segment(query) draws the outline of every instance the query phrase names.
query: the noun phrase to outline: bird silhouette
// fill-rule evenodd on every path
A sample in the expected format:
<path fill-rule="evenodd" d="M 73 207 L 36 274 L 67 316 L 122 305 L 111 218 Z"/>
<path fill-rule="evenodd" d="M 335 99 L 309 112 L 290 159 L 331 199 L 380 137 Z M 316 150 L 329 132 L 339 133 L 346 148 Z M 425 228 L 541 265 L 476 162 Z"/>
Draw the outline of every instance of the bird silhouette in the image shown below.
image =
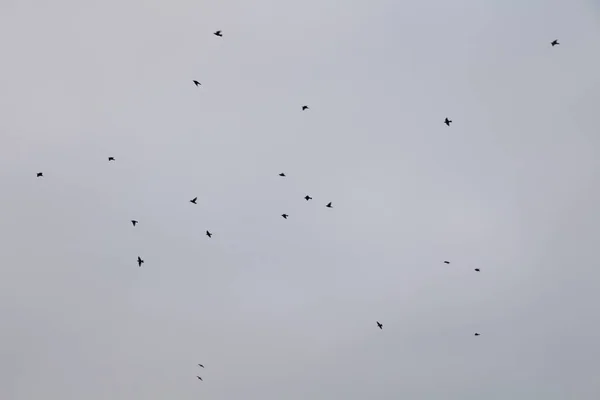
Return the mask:
<path fill-rule="evenodd" d="M 210 239 L 212 237 L 212 233 L 210 233 L 207 229 L 206 234 Z"/>
<path fill-rule="evenodd" d="M 448 261 L 444 261 L 445 264 L 450 264 L 450 262 Z"/>
<path fill-rule="evenodd" d="M 198 366 L 202 367 L 203 368 L 205 367 L 201 364 L 198 364 Z"/>
<path fill-rule="evenodd" d="M 445 118 L 444 122 L 447 126 L 451 126 L 450 125 L 453 121 L 447 118 Z"/>
<path fill-rule="evenodd" d="M 204 380 L 199 376 L 197 376 L 198 379 L 202 381 Z"/>
<path fill-rule="evenodd" d="M 473 335 L 476 336 L 480 336 L 480 333 L 477 333 L 477 332 Z"/>
<path fill-rule="evenodd" d="M 303 105 L 302 108 L 303 111 L 307 110 L 310 108 L 306 105 Z"/>
<path fill-rule="evenodd" d="M 475 268 L 474 271 L 479 272 L 480 272 L 480 269 L 479 268 Z"/>
<path fill-rule="evenodd" d="M 193 80 L 193 82 L 197 87 L 201 85 L 201 83 L 195 80 Z"/>
<path fill-rule="evenodd" d="M 115 158 L 113 157 L 108 157 L 108 161 L 115 161 Z"/>
<path fill-rule="evenodd" d="M 307 201 L 308 201 L 312 199 L 313 198 L 308 195 L 307 195 L 303 198 Z"/>
<path fill-rule="evenodd" d="M 375 321 L 377 322 L 377 326 L 382 330 L 383 324 L 382 325 L 379 321 Z"/>
<path fill-rule="evenodd" d="M 332 202 L 329 202 L 326 206 L 326 207 L 331 208 L 332 208 Z"/>
<path fill-rule="evenodd" d="M 42 172 L 38 172 L 36 175 L 36 177 L 43 177 L 43 173 Z"/>
<path fill-rule="evenodd" d="M 215 32 L 214 33 L 215 36 L 222 37 L 222 34 L 220 30 L 219 30 Z"/>
<path fill-rule="evenodd" d="M 284 219 L 287 219 L 288 218 L 288 214 L 285 214 L 285 213 L 281 215 Z"/>
<path fill-rule="evenodd" d="M 285 173 L 280 173 L 279 176 L 281 177 L 285 177 L 286 176 Z"/>
<path fill-rule="evenodd" d="M 137 262 L 139 266 L 140 268 L 141 266 L 144 262 L 144 260 L 140 259 L 142 258 L 138 256 L 137 261 Z"/>
<path fill-rule="evenodd" d="M 558 41 L 559 40 L 553 40 L 551 43 L 552 47 L 553 47 L 560 44 Z"/>
<path fill-rule="evenodd" d="M 135 227 L 138 222 L 137 220 L 131 220 L 132 225 Z"/>
<path fill-rule="evenodd" d="M 197 201 L 197 197 L 196 197 L 191 200 L 190 201 L 191 203 L 196 204 L 198 203 L 196 203 Z"/>

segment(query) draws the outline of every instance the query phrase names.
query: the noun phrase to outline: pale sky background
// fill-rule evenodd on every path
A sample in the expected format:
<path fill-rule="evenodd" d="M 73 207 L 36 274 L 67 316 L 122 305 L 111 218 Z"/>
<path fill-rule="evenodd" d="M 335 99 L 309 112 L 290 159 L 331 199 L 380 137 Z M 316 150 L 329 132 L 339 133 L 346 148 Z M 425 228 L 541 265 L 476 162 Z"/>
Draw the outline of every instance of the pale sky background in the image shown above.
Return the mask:
<path fill-rule="evenodd" d="M 8 400 L 54 400 L 205 399 L 209 400 L 442 399 L 449 400 L 596 399 L 600 396 L 599 235 L 600 174 L 598 114 L 600 103 L 600 2 L 577 0 L 286 1 L 282 0 L 158 1 L 110 0 L 101 2 L 0 0 L 0 241 L 0 398 Z M 446 116 L 455 121 L 449 129 L 442 123 Z M 146 261 L 141 269 L 135 264 L 138 254 Z"/>

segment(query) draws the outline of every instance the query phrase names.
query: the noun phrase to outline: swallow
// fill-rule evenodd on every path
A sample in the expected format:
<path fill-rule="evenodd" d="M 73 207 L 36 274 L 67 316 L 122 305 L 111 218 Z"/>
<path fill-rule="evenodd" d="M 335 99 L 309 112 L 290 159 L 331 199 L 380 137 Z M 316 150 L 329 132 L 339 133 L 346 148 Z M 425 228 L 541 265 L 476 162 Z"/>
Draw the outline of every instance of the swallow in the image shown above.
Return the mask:
<path fill-rule="evenodd" d="M 212 237 L 212 233 L 210 233 L 207 229 L 206 233 L 206 237 L 207 235 L 210 239 Z"/>
<path fill-rule="evenodd" d="M 36 175 L 36 177 L 43 177 L 43 173 L 42 172 L 38 172 Z"/>
<path fill-rule="evenodd" d="M 558 41 L 559 40 L 553 40 L 551 43 L 552 47 L 553 47 L 560 44 Z"/>
<path fill-rule="evenodd" d="M 479 272 L 480 272 L 480 269 L 479 268 L 475 268 L 474 271 Z"/>
<path fill-rule="evenodd" d="M 480 336 L 480 333 L 476 333 L 478 332 L 474 333 L 474 336 Z"/>
<path fill-rule="evenodd" d="M 197 87 L 201 85 L 201 83 L 195 80 L 193 80 L 193 82 L 195 85 Z"/>
<path fill-rule="evenodd" d="M 131 220 L 132 225 L 135 227 L 138 222 L 137 220 Z"/>
<path fill-rule="evenodd" d="M 383 324 L 382 325 L 379 321 L 375 321 L 377 322 L 377 326 L 382 330 Z"/>
<path fill-rule="evenodd" d="M 447 126 L 451 126 L 450 125 L 453 121 L 447 118 L 445 118 L 444 122 Z"/>
<path fill-rule="evenodd" d="M 214 33 L 215 36 L 222 37 L 222 34 L 220 30 L 219 30 L 215 32 Z"/>
<path fill-rule="evenodd" d="M 108 157 L 108 161 L 115 161 L 115 158 L 113 157 Z"/>
<path fill-rule="evenodd" d="M 137 262 L 139 266 L 140 268 L 144 262 L 144 260 L 140 259 L 142 258 L 138 256 L 137 261 Z"/>
<path fill-rule="evenodd" d="M 204 380 L 199 376 L 197 376 L 198 379 L 202 381 Z"/>
<path fill-rule="evenodd" d="M 281 177 L 285 177 L 286 176 L 285 173 L 280 173 L 279 176 Z"/>
<path fill-rule="evenodd" d="M 288 214 L 285 214 L 285 213 L 281 215 L 284 219 L 287 219 L 288 218 Z"/>
<path fill-rule="evenodd" d="M 191 203 L 196 204 L 198 203 L 196 203 L 197 201 L 197 197 L 196 197 L 191 200 L 190 201 Z"/>
<path fill-rule="evenodd" d="M 332 202 L 329 202 L 326 206 L 326 207 L 331 208 L 332 208 Z"/>
<path fill-rule="evenodd" d="M 445 264 L 450 264 L 450 262 L 448 261 L 444 261 Z"/>
<path fill-rule="evenodd" d="M 203 368 L 205 367 L 201 364 L 198 364 L 198 366 L 202 367 Z"/>
<path fill-rule="evenodd" d="M 307 201 L 308 201 L 312 199 L 313 198 L 308 195 L 307 195 L 303 198 Z"/>
<path fill-rule="evenodd" d="M 303 105 L 302 107 L 302 111 L 308 110 L 310 108 L 306 105 Z"/>

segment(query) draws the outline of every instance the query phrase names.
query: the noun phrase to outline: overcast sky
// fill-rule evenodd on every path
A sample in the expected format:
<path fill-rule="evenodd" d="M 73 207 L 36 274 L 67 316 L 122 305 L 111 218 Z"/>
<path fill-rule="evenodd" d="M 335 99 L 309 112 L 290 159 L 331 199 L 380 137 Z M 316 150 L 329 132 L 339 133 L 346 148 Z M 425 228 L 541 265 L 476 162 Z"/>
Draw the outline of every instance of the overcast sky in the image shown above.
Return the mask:
<path fill-rule="evenodd" d="M 589 0 L 431 0 L 407 1 L 159 0 L 56 1 L 0 0 L 0 398 L 8 400 L 163 400 L 443 399 L 448 400 L 597 399 L 600 394 L 600 337 L 598 253 L 600 217 L 598 108 L 600 104 L 600 3 Z"/>

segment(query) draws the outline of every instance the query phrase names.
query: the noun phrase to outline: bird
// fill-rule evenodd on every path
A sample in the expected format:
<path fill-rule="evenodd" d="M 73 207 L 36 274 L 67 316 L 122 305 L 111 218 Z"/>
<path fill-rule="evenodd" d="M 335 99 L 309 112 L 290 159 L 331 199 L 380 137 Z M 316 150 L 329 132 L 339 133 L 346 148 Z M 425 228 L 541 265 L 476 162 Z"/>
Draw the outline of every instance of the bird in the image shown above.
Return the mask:
<path fill-rule="evenodd" d="M 307 201 L 308 201 L 312 199 L 313 198 L 308 195 L 307 195 L 303 198 Z"/>
<path fill-rule="evenodd" d="M 137 261 L 137 262 L 139 266 L 140 268 L 141 266 L 144 262 L 144 260 L 140 259 L 142 258 L 138 256 Z"/>
<path fill-rule="evenodd" d="M 382 331 L 383 324 L 382 324 L 378 321 L 377 320 L 377 325 Z"/>
<path fill-rule="evenodd" d="M 212 233 L 210 233 L 207 229 L 206 234 L 210 239 L 212 237 Z"/>
<path fill-rule="evenodd" d="M 306 110 L 310 108 L 306 105 L 303 105 L 302 108 L 303 112 L 304 111 Z"/>
<path fill-rule="evenodd" d="M 38 172 L 36 175 L 36 177 L 43 177 L 43 173 L 42 172 Z"/>
<path fill-rule="evenodd" d="M 203 379 L 199 376 L 197 376 L 198 379 L 202 381 Z"/>
<path fill-rule="evenodd" d="M 108 157 L 108 161 L 115 161 L 115 158 L 113 157 Z"/>
<path fill-rule="evenodd" d="M 285 173 L 283 173 L 283 172 L 278 175 L 281 177 L 285 177 L 286 176 Z"/>
<path fill-rule="evenodd" d="M 215 32 L 214 33 L 215 36 L 222 37 L 222 34 L 220 30 L 219 30 Z"/>
<path fill-rule="evenodd" d="M 332 202 L 329 202 L 326 206 L 326 207 L 331 208 L 332 208 Z"/>
<path fill-rule="evenodd" d="M 447 118 L 445 118 L 444 122 L 447 126 L 451 126 L 450 125 L 453 121 Z"/>
<path fill-rule="evenodd" d="M 553 47 L 560 44 L 558 41 L 559 40 L 553 40 L 551 43 L 552 47 Z"/>
<path fill-rule="evenodd" d="M 132 225 L 135 227 L 138 222 L 137 220 L 131 220 Z"/>
<path fill-rule="evenodd" d="M 195 80 L 193 80 L 193 83 L 197 86 L 201 85 L 201 83 Z"/>
<path fill-rule="evenodd" d="M 203 368 L 205 367 L 201 364 L 198 364 L 198 366 L 202 367 Z"/>
<path fill-rule="evenodd" d="M 196 204 L 197 204 L 196 201 L 197 201 L 197 197 L 196 197 L 191 200 L 190 201 L 191 203 Z"/>
<path fill-rule="evenodd" d="M 444 261 L 445 264 L 450 264 L 450 262 L 448 261 Z"/>
<path fill-rule="evenodd" d="M 288 214 L 285 214 L 285 213 L 281 215 L 284 219 L 287 219 L 288 218 Z"/>
<path fill-rule="evenodd" d="M 476 336 L 480 336 L 480 333 L 477 333 L 477 332 L 473 335 Z"/>
<path fill-rule="evenodd" d="M 475 268 L 474 271 L 479 272 L 480 272 L 480 269 L 479 268 Z"/>

